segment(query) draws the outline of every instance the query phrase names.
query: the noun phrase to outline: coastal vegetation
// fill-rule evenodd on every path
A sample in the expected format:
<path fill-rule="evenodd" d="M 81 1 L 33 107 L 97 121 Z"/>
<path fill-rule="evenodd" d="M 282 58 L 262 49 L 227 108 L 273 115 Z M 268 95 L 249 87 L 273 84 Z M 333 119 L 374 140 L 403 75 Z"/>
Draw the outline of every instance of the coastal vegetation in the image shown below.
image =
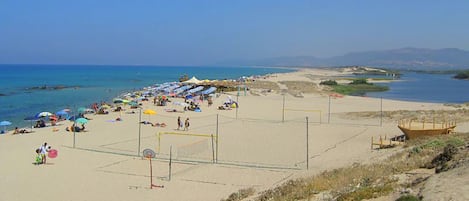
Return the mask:
<path fill-rule="evenodd" d="M 453 78 L 458 79 L 467 79 L 465 80 L 469 79 L 469 70 L 465 70 L 467 71 L 463 71 L 456 74 Z"/>
<path fill-rule="evenodd" d="M 319 196 L 333 200 L 359 200 L 375 198 L 387 195 L 394 192 L 395 193 L 404 194 L 397 200 L 421 200 L 420 196 L 409 193 L 397 192 L 401 189 L 421 189 L 427 180 L 432 175 L 422 176 L 403 181 L 397 176 L 418 169 L 427 169 L 436 168 L 434 173 L 440 173 L 437 171 L 448 171 L 455 168 L 467 166 L 469 161 L 467 157 L 469 153 L 468 149 L 463 147 L 469 142 L 469 136 L 466 132 L 452 135 L 443 135 L 435 137 L 423 138 L 408 141 L 403 150 L 379 162 L 371 164 L 353 164 L 352 166 L 325 171 L 315 176 L 290 180 L 279 186 L 259 193 L 252 200 L 260 201 L 273 200 L 304 200 Z M 252 189 L 243 189 L 236 193 L 232 194 L 228 200 L 242 200 L 250 194 L 253 194 Z"/>
<path fill-rule="evenodd" d="M 336 81 L 330 80 L 324 81 L 319 84 L 324 85 L 326 85 L 331 87 L 334 92 L 346 95 L 363 95 L 367 93 L 368 92 L 374 92 L 385 91 L 389 89 L 387 86 L 382 86 L 373 84 L 368 82 L 367 79 L 363 78 L 358 78 L 360 79 L 354 79 L 348 84 L 339 84 L 338 85 Z"/>
<path fill-rule="evenodd" d="M 51 86 L 47 85 L 42 85 L 44 86 L 35 86 L 26 88 L 25 90 L 58 90 L 72 88 L 80 88 L 80 86 L 73 86 L 59 85 L 55 85 Z"/>

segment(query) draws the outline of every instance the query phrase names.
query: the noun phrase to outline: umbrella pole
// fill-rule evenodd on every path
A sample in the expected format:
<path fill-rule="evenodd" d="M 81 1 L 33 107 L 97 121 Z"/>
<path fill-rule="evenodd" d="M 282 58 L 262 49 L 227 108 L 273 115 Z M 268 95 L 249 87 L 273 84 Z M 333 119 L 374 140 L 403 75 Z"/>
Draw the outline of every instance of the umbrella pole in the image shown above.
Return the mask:
<path fill-rule="evenodd" d="M 76 118 L 75 118 L 73 126 L 73 133 L 74 131 L 73 136 L 73 148 L 75 148 L 75 143 L 76 133 L 75 129 L 76 125 L 75 127 L 76 123 Z"/>
<path fill-rule="evenodd" d="M 140 124 L 141 120 L 141 115 L 142 111 L 140 110 L 142 110 L 140 107 L 139 112 L 139 123 L 138 121 L 139 126 L 139 130 L 138 135 L 139 133 L 138 142 L 138 156 L 140 156 L 140 152 L 141 140 L 141 122 Z"/>

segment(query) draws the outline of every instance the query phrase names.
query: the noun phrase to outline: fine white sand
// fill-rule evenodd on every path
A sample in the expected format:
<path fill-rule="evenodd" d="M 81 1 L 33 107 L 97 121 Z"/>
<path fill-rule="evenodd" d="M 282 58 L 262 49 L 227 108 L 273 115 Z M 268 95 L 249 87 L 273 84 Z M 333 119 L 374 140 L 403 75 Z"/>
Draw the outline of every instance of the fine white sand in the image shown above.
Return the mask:
<path fill-rule="evenodd" d="M 92 119 L 86 124 L 87 132 L 75 134 L 75 144 L 73 133 L 65 131 L 65 127 L 72 124 L 68 121 L 59 122 L 58 131 L 54 132 L 52 127 L 33 129 L 34 133 L 19 135 L 0 135 L 0 200 L 44 200 L 53 201 L 72 200 L 76 201 L 85 200 L 219 200 L 240 189 L 252 187 L 259 191 L 273 187 L 291 178 L 318 173 L 325 170 L 344 166 L 357 162 L 362 163 L 380 159 L 393 150 L 372 151 L 370 147 L 370 137 L 401 135 L 396 122 L 370 118 L 343 118 L 339 115 L 346 112 L 455 109 L 440 104 L 384 100 L 366 97 L 330 98 L 323 93 L 305 94 L 303 98 L 297 98 L 274 91 L 266 95 L 256 96 L 241 92 L 239 98 L 235 92 L 222 95 L 214 100 L 213 106 L 208 107 L 206 102 L 202 103 L 201 112 L 170 113 L 163 110 L 170 108 L 182 110 L 181 106 L 170 104 L 163 107 L 145 101 L 142 108 L 156 110 L 156 115 L 141 115 L 141 121 L 167 123 L 166 127 L 139 126 L 139 110 L 126 109 L 123 113 L 113 112 L 107 115 L 86 115 Z M 160 152 L 152 162 L 153 170 L 153 183 L 165 187 L 150 189 L 150 161 L 138 156 L 139 134 L 141 151 L 147 148 L 158 151 L 158 132 L 173 132 L 191 134 L 215 135 L 219 134 L 218 143 L 218 163 L 213 163 L 212 137 L 191 137 L 179 135 L 161 135 Z M 293 80 L 317 82 L 325 76 L 335 76 L 339 72 L 315 69 L 306 69 L 294 73 L 276 74 L 265 79 L 273 82 Z M 45 142 L 59 151 L 59 157 L 48 160 L 46 165 L 34 165 L 35 149 Z M 229 97 L 239 102 L 239 108 L 230 110 L 216 110 Z M 190 119 L 190 131 L 177 131 L 177 116 Z M 169 152 L 172 146 L 172 175 L 169 181 Z M 309 149 L 309 165 L 306 171 L 306 147 L 308 143 Z M 120 116 L 124 120 L 119 122 L 112 121 Z M 183 102 L 183 99 L 170 99 L 174 102 Z M 306 142 L 307 129 L 309 134 Z"/>

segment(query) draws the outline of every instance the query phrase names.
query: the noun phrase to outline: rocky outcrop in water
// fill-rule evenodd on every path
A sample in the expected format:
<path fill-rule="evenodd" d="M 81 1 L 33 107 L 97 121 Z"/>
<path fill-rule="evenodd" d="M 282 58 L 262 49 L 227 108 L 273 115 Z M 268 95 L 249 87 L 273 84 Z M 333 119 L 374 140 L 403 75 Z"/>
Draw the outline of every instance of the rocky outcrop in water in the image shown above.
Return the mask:
<path fill-rule="evenodd" d="M 27 88 L 25 89 L 28 90 L 60 90 L 70 88 L 74 88 L 76 89 L 80 87 L 78 86 L 73 86 L 57 85 L 52 86 L 44 85 L 42 86 L 35 86 Z"/>

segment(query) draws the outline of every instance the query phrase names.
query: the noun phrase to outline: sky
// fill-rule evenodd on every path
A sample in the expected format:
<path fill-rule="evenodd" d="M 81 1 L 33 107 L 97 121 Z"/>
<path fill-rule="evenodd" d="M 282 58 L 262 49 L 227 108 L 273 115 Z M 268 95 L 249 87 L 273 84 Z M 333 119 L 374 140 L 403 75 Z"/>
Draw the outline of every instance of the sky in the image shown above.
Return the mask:
<path fill-rule="evenodd" d="M 207 1 L 203 0 L 183 1 L 153 0 L 126 1 L 106 0 L 82 0 L 78 1 L 56 0 L 35 1 L 31 0 L 0 0 L 0 64 L 77 64 L 150 65 L 208 65 L 229 60 L 246 60 L 295 56 L 309 56 L 326 57 L 337 56 L 352 52 L 393 49 L 406 47 L 429 48 L 457 48 L 469 50 L 469 1 L 459 0 L 446 1 L 418 0 L 344 0 L 305 1 L 299 0 L 288 1 L 267 0 Z"/>

